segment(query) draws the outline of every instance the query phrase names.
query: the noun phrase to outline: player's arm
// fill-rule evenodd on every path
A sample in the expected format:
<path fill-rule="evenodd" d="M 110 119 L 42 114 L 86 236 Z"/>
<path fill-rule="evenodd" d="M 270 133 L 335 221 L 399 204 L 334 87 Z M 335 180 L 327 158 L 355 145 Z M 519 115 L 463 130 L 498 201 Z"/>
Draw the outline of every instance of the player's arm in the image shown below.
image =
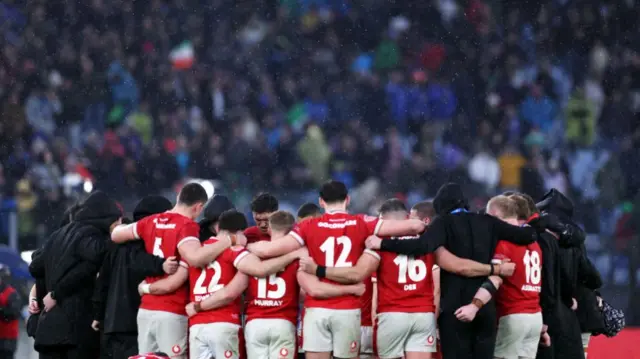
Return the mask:
<path fill-rule="evenodd" d="M 494 273 L 501 273 L 500 270 L 503 269 L 499 264 L 483 264 L 472 260 L 461 258 L 453 254 L 444 247 L 440 247 L 434 252 L 436 263 L 442 268 L 448 272 L 467 277 L 471 277 L 488 276 Z"/>
<path fill-rule="evenodd" d="M 426 224 L 422 220 L 414 219 L 407 219 L 405 220 L 379 220 L 377 227 L 373 234 L 382 237 L 397 237 L 411 235 L 415 235 L 423 232 L 426 228 Z"/>
<path fill-rule="evenodd" d="M 173 274 L 167 277 L 150 284 L 144 282 L 140 284 L 139 289 L 143 294 L 162 295 L 168 294 L 174 292 L 184 285 L 188 278 L 188 269 L 185 265 L 181 264 L 177 271 Z"/>
<path fill-rule="evenodd" d="M 232 302 L 244 292 L 248 286 L 249 278 L 245 273 L 237 272 L 234 277 L 229 283 L 221 289 L 213 293 L 207 298 L 200 302 L 200 311 L 212 310 L 226 305 Z"/>
<path fill-rule="evenodd" d="M 122 224 L 115 227 L 111 234 L 111 240 L 114 242 L 119 244 L 134 240 L 139 240 L 140 238 L 137 231 L 137 227 L 139 222 L 134 222 L 129 224 Z"/>
<path fill-rule="evenodd" d="M 355 266 L 349 267 L 331 267 L 319 266 L 309 257 L 301 258 L 300 263 L 302 270 L 310 274 L 314 274 L 321 278 L 326 278 L 344 284 L 353 284 L 361 282 L 370 275 L 377 269 L 380 259 L 378 253 L 371 250 L 365 250 L 358 260 Z"/>
<path fill-rule="evenodd" d="M 320 281 L 318 277 L 315 276 L 302 271 L 298 271 L 297 278 L 299 284 L 305 295 L 308 295 L 314 298 L 320 299 L 324 299 L 347 295 L 362 295 L 364 291 L 364 285 L 360 284 L 352 285 L 338 285 L 327 283 Z"/>
<path fill-rule="evenodd" d="M 378 293 L 377 282 L 377 278 L 373 276 L 372 281 L 372 318 L 376 318 L 377 311 Z"/>
<path fill-rule="evenodd" d="M 202 245 L 197 237 L 186 237 L 178 243 L 178 250 L 181 257 L 184 260 L 191 266 L 199 268 L 205 267 L 216 259 L 226 249 L 232 246 L 234 242 L 232 238 L 222 239 L 212 244 Z"/>
<path fill-rule="evenodd" d="M 369 247 L 374 249 L 412 256 L 420 256 L 434 252 L 439 247 L 444 246 L 447 236 L 444 222 L 441 218 L 436 217 L 427 230 L 422 233 L 417 239 L 385 239 L 379 242 L 378 248 L 374 247 Z M 385 226 L 384 222 L 391 222 L 389 221 L 383 221 L 383 227 Z"/>
<path fill-rule="evenodd" d="M 308 255 L 306 249 L 300 249 L 278 257 L 266 260 L 262 260 L 254 254 L 247 252 L 244 256 L 239 258 L 236 264 L 236 268 L 240 271 L 248 275 L 262 278 L 278 272 L 284 269 L 289 264 L 303 255 Z"/>
<path fill-rule="evenodd" d="M 301 238 L 296 238 L 292 231 L 284 237 L 275 241 L 260 241 L 248 244 L 246 248 L 252 253 L 261 258 L 269 258 L 281 256 L 294 251 L 302 247 L 304 243 Z"/>
<path fill-rule="evenodd" d="M 434 292 L 434 297 L 435 313 L 436 319 L 437 319 L 439 315 L 440 301 L 441 292 L 440 287 L 440 267 L 438 266 L 434 266 L 432 270 L 432 276 Z"/>

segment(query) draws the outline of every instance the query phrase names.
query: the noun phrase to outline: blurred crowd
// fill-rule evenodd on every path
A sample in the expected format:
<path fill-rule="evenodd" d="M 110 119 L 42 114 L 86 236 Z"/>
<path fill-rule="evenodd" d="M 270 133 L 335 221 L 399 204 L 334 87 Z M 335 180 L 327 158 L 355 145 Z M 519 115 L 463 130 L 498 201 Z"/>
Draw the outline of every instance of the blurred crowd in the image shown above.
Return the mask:
<path fill-rule="evenodd" d="M 306 193 L 329 177 L 343 181 L 371 201 L 359 201 L 360 210 L 370 209 L 378 199 L 394 194 L 409 201 L 431 196 L 446 180 L 455 180 L 480 199 L 502 190 L 517 189 L 538 198 L 552 186 L 567 194 L 579 205 L 578 219 L 589 233 L 616 238 L 615 247 L 603 242 L 594 245 L 624 252 L 629 239 L 640 231 L 640 172 L 640 2 L 631 0 L 610 1 L 428 0 L 417 1 L 355 0 L 92 0 L 88 1 L 4 0 L 0 7 L 0 200 L 16 199 L 21 238 L 41 238 L 71 199 L 96 187 L 124 200 L 169 189 L 184 178 L 216 179 L 231 193 L 268 190 L 277 194 Z"/>

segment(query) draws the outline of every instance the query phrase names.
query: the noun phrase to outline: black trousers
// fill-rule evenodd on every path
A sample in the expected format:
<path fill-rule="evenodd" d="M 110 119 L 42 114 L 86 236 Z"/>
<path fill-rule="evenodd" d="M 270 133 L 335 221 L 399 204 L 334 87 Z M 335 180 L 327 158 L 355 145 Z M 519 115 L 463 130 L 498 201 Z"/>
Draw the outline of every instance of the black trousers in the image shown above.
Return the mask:
<path fill-rule="evenodd" d="M 0 350 L 0 359 L 14 359 L 14 351 L 6 350 Z"/>
<path fill-rule="evenodd" d="M 474 320 L 469 323 L 462 322 L 457 319 L 453 312 L 445 311 L 439 316 L 438 321 L 440 334 L 442 355 L 442 359 L 493 359 L 496 336 L 496 315 L 494 306 L 488 305 L 479 311 Z"/>
<path fill-rule="evenodd" d="M 53 348 L 49 350 L 39 352 L 39 359 L 80 359 L 91 358 L 91 354 L 78 348 L 70 348 L 67 347 L 63 348 L 55 349 Z"/>
<path fill-rule="evenodd" d="M 561 303 L 554 312 L 553 318 L 548 318 L 548 332 L 551 339 L 551 348 L 539 348 L 536 359 L 584 359 L 584 349 L 582 345 L 581 331 L 578 319 L 574 312 Z"/>
<path fill-rule="evenodd" d="M 138 352 L 137 333 L 109 333 L 103 335 L 102 342 L 103 344 L 101 350 L 101 359 L 123 359 L 139 354 Z"/>

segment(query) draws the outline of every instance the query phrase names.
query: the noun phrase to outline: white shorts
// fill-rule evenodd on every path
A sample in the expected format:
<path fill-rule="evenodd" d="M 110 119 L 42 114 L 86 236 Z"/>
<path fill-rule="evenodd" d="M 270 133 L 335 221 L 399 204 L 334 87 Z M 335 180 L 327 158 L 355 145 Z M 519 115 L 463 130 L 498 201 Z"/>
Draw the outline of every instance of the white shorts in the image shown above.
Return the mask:
<path fill-rule="evenodd" d="M 361 332 L 360 328 L 361 314 L 360 309 L 350 309 L 344 310 L 320 308 L 306 308 L 303 323 L 303 347 L 306 352 L 332 352 L 334 357 L 343 358 L 356 358 L 359 354 Z"/>
<path fill-rule="evenodd" d="M 168 312 L 139 309 L 137 316 L 138 336 L 138 345 L 140 353 L 161 352 L 174 355 L 171 358 L 186 359 L 187 343 L 188 317 Z"/>
<path fill-rule="evenodd" d="M 399 358 L 404 357 L 406 352 L 423 352 L 432 353 L 436 352 L 436 321 L 434 313 L 413 313 L 385 312 L 377 314 L 375 333 L 375 337 L 378 357 L 382 359 L 391 358 Z"/>
<path fill-rule="evenodd" d="M 296 327 L 289 321 L 282 319 L 253 319 L 246 324 L 245 329 L 245 337 L 247 353 L 248 358 L 254 358 L 258 359 L 265 358 L 294 359 L 296 351 Z"/>
<path fill-rule="evenodd" d="M 374 331 L 372 326 L 361 326 L 361 335 L 360 354 L 374 354 L 373 345 L 373 335 Z"/>
<path fill-rule="evenodd" d="M 536 358 L 543 322 L 541 313 L 534 313 L 532 314 L 513 314 L 504 316 L 499 319 L 494 352 L 494 357 L 506 359 L 531 358 Z"/>
<path fill-rule="evenodd" d="M 240 333 L 241 327 L 236 324 L 221 322 L 216 323 L 200 324 L 192 325 L 189 329 L 189 359 L 208 359 L 212 358 L 227 359 L 238 359 L 240 356 Z"/>

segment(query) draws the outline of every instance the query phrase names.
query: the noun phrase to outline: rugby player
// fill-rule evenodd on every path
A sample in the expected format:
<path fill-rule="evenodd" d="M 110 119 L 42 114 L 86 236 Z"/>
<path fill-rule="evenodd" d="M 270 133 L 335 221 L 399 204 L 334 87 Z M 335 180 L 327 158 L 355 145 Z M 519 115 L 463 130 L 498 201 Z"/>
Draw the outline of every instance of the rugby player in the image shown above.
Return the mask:
<path fill-rule="evenodd" d="M 365 248 L 366 237 L 375 234 L 387 236 L 415 234 L 424 230 L 425 224 L 419 220 L 384 221 L 375 217 L 349 214 L 345 212 L 350 200 L 346 186 L 342 182 L 330 181 L 323 185 L 320 191 L 320 204 L 326 212 L 320 217 L 308 219 L 300 223 L 286 236 L 280 240 L 271 242 L 263 241 L 248 245 L 248 249 L 261 257 L 271 257 L 290 252 L 306 244 L 311 258 L 320 264 L 318 277 L 323 278 L 327 267 L 352 267 L 366 250 L 368 256 L 379 258 L 378 254 Z M 305 298 L 305 314 L 303 324 L 303 344 L 307 359 L 328 359 L 332 353 L 335 358 L 353 358 L 358 356 L 360 344 L 360 299 L 353 296 L 343 296 L 327 299 L 319 299 L 310 294 Z M 361 282 L 362 277 L 352 283 Z M 367 275 L 371 276 L 372 270 Z"/>
<path fill-rule="evenodd" d="M 256 224 L 257 225 L 247 228 L 244 233 L 247 238 L 247 243 L 251 243 L 263 240 L 270 241 L 269 224 L 268 220 L 270 215 L 279 210 L 279 204 L 277 198 L 269 193 L 259 193 L 252 201 L 250 206 L 253 218 Z"/>

